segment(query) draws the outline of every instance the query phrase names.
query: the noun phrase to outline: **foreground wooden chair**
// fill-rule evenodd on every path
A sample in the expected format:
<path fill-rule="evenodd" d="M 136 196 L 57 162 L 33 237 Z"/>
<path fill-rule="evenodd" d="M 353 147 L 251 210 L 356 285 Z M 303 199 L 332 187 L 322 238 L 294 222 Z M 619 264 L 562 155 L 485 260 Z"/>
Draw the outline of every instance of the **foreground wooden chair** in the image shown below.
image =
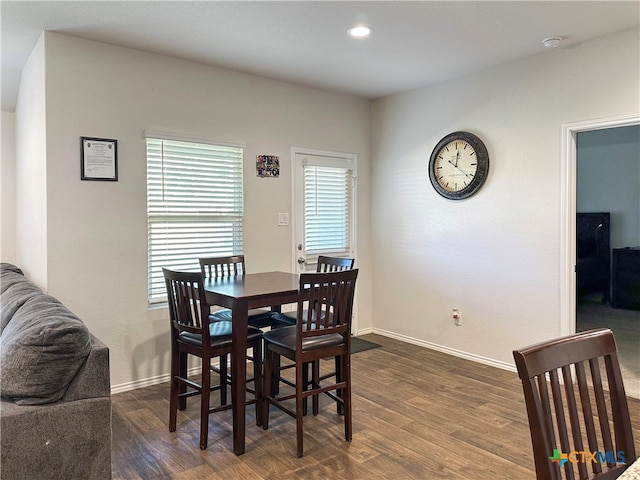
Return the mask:
<path fill-rule="evenodd" d="M 513 351 L 515 362 L 523 387 L 531 435 L 537 480 L 597 480 L 608 480 L 617 478 L 636 458 L 632 429 L 613 333 L 608 329 L 596 329 L 534 345 Z"/>
<path fill-rule="evenodd" d="M 332 399 L 343 406 L 345 438 L 349 442 L 352 436 L 351 385 L 350 363 L 351 321 L 356 280 L 358 273 L 357 269 L 342 272 L 320 273 L 308 273 L 300 275 L 300 299 L 298 305 L 296 325 L 277 328 L 263 334 L 265 349 L 265 391 L 262 420 L 264 429 L 268 428 L 270 405 L 274 405 L 296 419 L 296 440 L 298 457 L 303 457 L 303 407 L 304 399 L 322 393 L 337 392 L 341 395 L 331 395 Z M 327 385 L 317 383 L 307 384 L 305 377 L 306 365 L 329 357 L 341 357 L 339 378 Z M 280 357 L 284 357 L 295 362 L 295 382 L 282 377 L 281 373 L 287 366 L 280 366 Z M 277 395 L 272 387 L 277 381 L 296 388 L 293 395 Z M 287 407 L 284 402 L 295 398 L 295 411 Z"/>
<path fill-rule="evenodd" d="M 334 257 L 319 255 L 317 261 L 316 272 L 333 272 L 349 270 L 354 268 L 355 258 Z M 340 356 L 335 356 L 335 370 L 326 373 L 320 378 L 320 360 L 316 361 L 311 364 L 311 374 L 315 383 L 337 375 L 337 381 L 340 381 L 339 373 L 341 369 L 340 366 Z M 278 326 L 296 325 L 297 312 L 286 313 L 276 313 L 273 317 Z M 318 394 L 313 397 L 313 410 L 314 416 L 318 414 L 319 403 Z M 307 369 L 304 370 L 304 380 L 308 383 L 309 374 Z M 338 413 L 342 414 L 342 404 L 337 402 L 337 409 Z M 305 399 L 304 406 L 304 413 L 306 416 L 307 410 L 307 403 Z M 340 395 L 340 391 L 336 394 Z"/>
<path fill-rule="evenodd" d="M 208 420 L 209 414 L 233 408 L 226 404 L 226 389 L 229 382 L 226 367 L 226 358 L 231 352 L 232 343 L 231 332 L 231 321 L 212 322 L 209 317 L 210 307 L 206 302 L 201 272 L 179 272 L 163 269 L 167 291 L 171 328 L 171 366 L 169 431 L 176 431 L 177 409 L 185 410 L 187 397 L 200 395 L 200 449 L 206 449 L 208 441 Z M 248 383 L 254 381 L 254 390 L 247 389 L 256 396 L 246 404 L 256 403 L 256 424 L 261 425 L 259 402 L 262 396 L 262 332 L 258 329 L 248 327 L 247 347 L 253 349 L 253 378 L 246 379 Z M 188 354 L 201 358 L 200 383 L 187 378 Z M 221 390 L 221 406 L 210 407 L 210 391 Z M 211 369 L 219 374 L 220 380 L 218 385 L 211 387 Z M 212 359 L 216 357 L 223 358 L 225 362 L 219 369 L 211 365 Z"/>
<path fill-rule="evenodd" d="M 317 259 L 316 270 L 317 273 L 324 272 L 330 272 L 343 271 L 353 269 L 355 261 L 354 258 L 333 257 L 320 255 Z M 274 314 L 274 321 L 278 323 L 279 326 L 295 325 L 297 318 L 297 312 L 284 312 Z"/>

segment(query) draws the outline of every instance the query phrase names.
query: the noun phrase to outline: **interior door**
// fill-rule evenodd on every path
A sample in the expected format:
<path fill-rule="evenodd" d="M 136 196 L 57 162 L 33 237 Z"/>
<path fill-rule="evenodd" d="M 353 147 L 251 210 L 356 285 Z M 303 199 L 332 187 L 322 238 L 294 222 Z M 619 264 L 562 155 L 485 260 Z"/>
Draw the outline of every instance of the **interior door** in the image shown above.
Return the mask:
<path fill-rule="evenodd" d="M 316 270 L 318 255 L 355 258 L 355 220 L 356 155 L 293 149 L 293 194 L 294 250 L 293 254 L 295 270 L 299 273 Z"/>

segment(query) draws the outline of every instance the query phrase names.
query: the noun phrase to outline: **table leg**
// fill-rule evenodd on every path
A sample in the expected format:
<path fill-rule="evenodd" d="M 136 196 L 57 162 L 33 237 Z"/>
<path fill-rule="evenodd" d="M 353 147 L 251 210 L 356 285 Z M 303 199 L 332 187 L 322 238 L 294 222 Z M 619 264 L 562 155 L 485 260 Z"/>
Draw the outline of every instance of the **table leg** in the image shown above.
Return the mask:
<path fill-rule="evenodd" d="M 242 455 L 245 451 L 245 431 L 246 401 L 245 397 L 246 379 L 247 322 L 248 314 L 248 308 L 246 302 L 236 302 L 232 309 L 232 343 L 231 366 L 232 388 L 233 422 L 233 447 L 236 455 Z"/>

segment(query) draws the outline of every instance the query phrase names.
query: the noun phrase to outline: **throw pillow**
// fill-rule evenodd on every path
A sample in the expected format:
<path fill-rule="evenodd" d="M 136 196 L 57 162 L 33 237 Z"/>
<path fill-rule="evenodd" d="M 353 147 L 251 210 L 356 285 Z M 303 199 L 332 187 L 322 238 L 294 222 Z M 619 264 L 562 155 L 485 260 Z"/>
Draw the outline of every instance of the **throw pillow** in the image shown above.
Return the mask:
<path fill-rule="evenodd" d="M 34 405 L 55 402 L 63 397 L 69 385 L 86 359 L 91 349 L 90 333 L 80 319 L 53 297 L 43 294 L 29 298 L 16 312 L 0 336 L 0 390 L 2 395 L 20 405 Z"/>
<path fill-rule="evenodd" d="M 0 296 L 0 336 L 7 325 L 17 311 L 23 306 L 26 301 L 35 296 L 43 294 L 40 289 L 26 280 L 23 276 L 13 273 L 10 275 L 3 275 L 3 290 Z"/>

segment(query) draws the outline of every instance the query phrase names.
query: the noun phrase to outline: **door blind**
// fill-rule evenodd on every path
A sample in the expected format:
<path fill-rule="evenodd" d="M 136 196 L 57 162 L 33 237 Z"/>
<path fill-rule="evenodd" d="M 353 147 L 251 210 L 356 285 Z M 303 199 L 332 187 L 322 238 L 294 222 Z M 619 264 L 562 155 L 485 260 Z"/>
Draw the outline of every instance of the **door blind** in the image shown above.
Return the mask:
<path fill-rule="evenodd" d="M 304 208 L 304 218 L 305 254 L 314 255 L 320 253 L 349 254 L 351 247 L 351 230 L 350 225 L 352 173 L 350 169 L 339 167 L 326 167 L 306 164 L 303 168 Z"/>
<path fill-rule="evenodd" d="M 148 229 L 148 295 L 150 303 L 165 301 L 166 293 L 162 267 L 190 271 L 199 271 L 199 257 L 233 255 L 243 253 L 243 148 L 236 147 L 151 138 L 147 138 L 147 207 Z"/>

